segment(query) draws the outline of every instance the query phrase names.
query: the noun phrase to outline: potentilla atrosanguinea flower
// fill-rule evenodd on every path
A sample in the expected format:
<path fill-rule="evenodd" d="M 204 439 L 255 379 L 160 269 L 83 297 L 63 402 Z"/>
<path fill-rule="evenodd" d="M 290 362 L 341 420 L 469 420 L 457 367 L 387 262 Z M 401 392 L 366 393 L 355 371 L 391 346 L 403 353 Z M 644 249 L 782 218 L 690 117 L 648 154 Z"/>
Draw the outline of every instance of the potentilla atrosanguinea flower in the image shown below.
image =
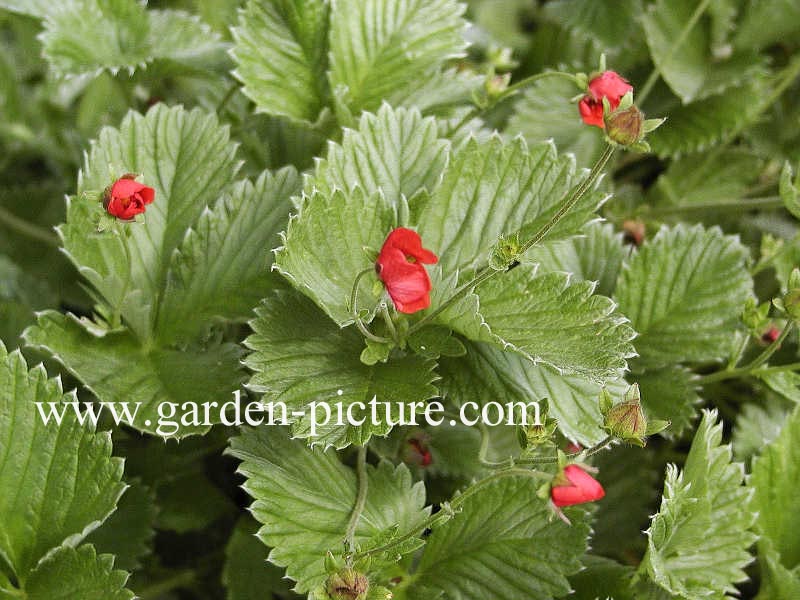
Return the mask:
<path fill-rule="evenodd" d="M 122 220 L 132 220 L 137 215 L 145 212 L 146 206 L 155 200 L 155 190 L 136 181 L 134 175 L 126 174 L 105 190 L 103 203 L 105 208 L 110 215 Z"/>
<path fill-rule="evenodd" d="M 605 493 L 600 483 L 578 466 L 573 464 L 566 467 L 563 472 L 565 483 L 554 484 L 551 488 L 551 499 L 556 506 L 561 507 L 595 501 L 604 497 Z"/>
<path fill-rule="evenodd" d="M 614 110 L 618 107 L 623 96 L 634 89 L 627 81 L 614 71 L 605 71 L 591 80 L 588 85 L 588 93 L 579 103 L 579 111 L 584 123 L 605 129 L 603 97 L 607 98 L 611 109 Z"/>
<path fill-rule="evenodd" d="M 435 264 L 438 260 L 437 256 L 432 252 L 423 248 L 421 238 L 415 231 L 405 228 L 397 228 L 392 231 L 385 240 L 376 262 L 376 272 L 385 285 L 389 295 L 398 311 L 408 314 L 427 308 L 430 304 L 429 292 L 432 288 L 429 276 L 423 264 Z"/>

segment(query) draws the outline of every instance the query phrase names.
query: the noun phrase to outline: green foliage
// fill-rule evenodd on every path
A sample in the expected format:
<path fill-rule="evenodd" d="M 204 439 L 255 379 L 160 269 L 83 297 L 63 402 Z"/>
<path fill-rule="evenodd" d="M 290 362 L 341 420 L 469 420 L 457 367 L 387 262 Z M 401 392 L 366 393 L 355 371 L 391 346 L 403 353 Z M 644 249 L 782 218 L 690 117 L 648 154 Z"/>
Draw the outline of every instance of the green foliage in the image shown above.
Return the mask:
<path fill-rule="evenodd" d="M 649 540 L 647 552 L 640 568 L 658 585 L 671 593 L 687 599 L 696 599 L 735 592 L 734 584 L 747 578 L 742 569 L 753 559 L 747 550 L 757 537 L 749 529 L 754 521 L 757 507 L 750 508 L 752 493 L 742 485 L 744 477 L 743 465 L 731 462 L 731 447 L 721 445 L 722 427 L 715 412 L 705 412 L 698 428 L 682 473 L 673 465 L 668 466 L 661 508 L 655 516 L 647 533 Z"/>
<path fill-rule="evenodd" d="M 679 437 L 690 428 L 697 414 L 697 407 L 700 403 L 697 384 L 693 380 L 693 374 L 687 369 L 678 365 L 657 369 L 650 369 L 642 373 L 635 374 L 631 377 L 639 384 L 642 395 L 642 404 L 649 418 L 670 421 L 670 426 L 662 435 Z"/>
<path fill-rule="evenodd" d="M 672 229 L 664 228 L 623 267 L 615 295 L 623 314 L 630 318 L 633 326 L 640 333 L 634 344 L 643 364 L 654 367 L 668 365 L 675 362 L 704 362 L 726 357 L 745 301 L 752 293 L 752 281 L 745 268 L 747 251 L 736 238 L 725 236 L 716 228 L 707 230 L 700 226 L 688 227 L 680 225 Z"/>
<path fill-rule="evenodd" d="M 251 512 L 262 525 L 257 536 L 273 549 L 269 559 L 277 565 L 287 567 L 287 575 L 296 581 L 295 592 L 305 593 L 325 581 L 324 557 L 328 549 L 336 553 L 341 550 L 351 511 L 356 499 L 357 479 L 353 471 L 341 463 L 335 452 L 309 449 L 302 442 L 289 440 L 286 430 L 262 428 L 245 430 L 240 437 L 233 438 L 230 452 L 243 461 L 238 471 L 248 479 L 243 488 L 255 499 Z M 397 467 L 382 461 L 377 467 L 367 466 L 368 489 L 365 507 L 355 531 L 355 542 L 367 550 L 375 538 L 394 526 L 404 533 L 419 530 L 429 511 L 424 507 L 425 491 L 422 483 L 413 484 L 406 466 Z"/>
<path fill-rule="evenodd" d="M 761 48 L 796 36 L 800 31 L 800 6 L 790 0 L 766 0 L 759 2 L 750 2 L 746 4 L 734 41 L 737 47 L 748 48 Z"/>

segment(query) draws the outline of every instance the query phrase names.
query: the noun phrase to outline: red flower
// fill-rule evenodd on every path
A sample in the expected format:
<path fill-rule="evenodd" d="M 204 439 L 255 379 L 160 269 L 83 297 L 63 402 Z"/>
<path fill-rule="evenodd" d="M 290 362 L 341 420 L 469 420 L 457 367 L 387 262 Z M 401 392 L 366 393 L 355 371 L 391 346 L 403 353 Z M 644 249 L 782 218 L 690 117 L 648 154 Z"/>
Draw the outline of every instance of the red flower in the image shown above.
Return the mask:
<path fill-rule="evenodd" d="M 584 123 L 605 129 L 604 118 L 603 96 L 608 99 L 611 109 L 614 110 L 618 107 L 623 96 L 634 89 L 628 82 L 614 71 L 606 71 L 591 80 L 588 85 L 588 93 L 579 103 L 579 111 Z"/>
<path fill-rule="evenodd" d="M 573 464 L 566 467 L 563 472 L 564 477 L 567 479 L 568 483 L 561 485 L 554 485 L 551 489 L 551 499 L 556 506 L 561 507 L 577 504 L 595 501 L 604 497 L 605 493 L 603 488 L 600 483 L 578 466 Z"/>
<path fill-rule="evenodd" d="M 437 256 L 432 252 L 423 248 L 420 236 L 415 232 L 406 228 L 396 228 L 389 234 L 379 254 L 376 264 L 376 271 L 383 282 L 396 308 L 400 312 L 409 314 L 427 308 L 430 304 L 429 292 L 432 288 L 429 276 L 422 264 L 435 264 L 438 260 Z"/>
<path fill-rule="evenodd" d="M 104 206 L 109 214 L 122 220 L 131 220 L 137 215 L 145 212 L 146 206 L 155 200 L 155 190 L 136 181 L 134 175 L 124 175 L 105 191 Z"/>

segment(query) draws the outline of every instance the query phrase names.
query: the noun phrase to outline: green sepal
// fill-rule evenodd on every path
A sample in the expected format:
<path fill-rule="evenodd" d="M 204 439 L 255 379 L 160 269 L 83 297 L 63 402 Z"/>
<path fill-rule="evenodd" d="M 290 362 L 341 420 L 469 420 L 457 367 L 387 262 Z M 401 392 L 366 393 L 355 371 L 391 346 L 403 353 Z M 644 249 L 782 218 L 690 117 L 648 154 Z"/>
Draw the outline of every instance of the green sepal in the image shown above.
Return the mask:
<path fill-rule="evenodd" d="M 438 358 L 443 355 L 450 357 L 458 357 L 466 355 L 466 348 L 460 340 L 452 335 L 453 333 L 449 328 L 441 326 L 427 326 L 414 333 L 407 339 L 408 345 L 415 353 L 428 358 Z"/>

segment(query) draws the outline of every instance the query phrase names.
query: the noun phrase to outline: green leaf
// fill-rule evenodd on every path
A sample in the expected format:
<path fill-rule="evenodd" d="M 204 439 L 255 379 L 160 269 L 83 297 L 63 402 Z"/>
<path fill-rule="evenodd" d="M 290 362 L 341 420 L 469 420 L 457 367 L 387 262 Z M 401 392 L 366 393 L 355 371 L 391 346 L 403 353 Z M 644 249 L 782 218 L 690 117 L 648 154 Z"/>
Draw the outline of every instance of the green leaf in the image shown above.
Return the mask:
<path fill-rule="evenodd" d="M 621 564 L 605 557 L 588 554 L 582 560 L 584 570 L 570 577 L 569 581 L 575 592 L 569 596 L 571 600 L 594 600 L 612 598 L 616 600 L 637 600 L 630 585 L 634 570 L 630 566 Z"/>
<path fill-rule="evenodd" d="M 762 450 L 761 454 L 754 458 L 751 476 L 747 484 L 754 490 L 754 510 L 758 511 L 757 530 L 761 536 L 770 541 L 770 549 L 775 552 L 780 563 L 785 568 L 791 570 L 800 565 L 800 541 L 796 535 L 800 522 L 800 514 L 796 509 L 796 486 L 800 476 L 800 409 L 795 409 L 785 422 L 784 426 L 776 439 Z M 762 550 L 760 542 L 759 548 L 760 554 Z"/>
<path fill-rule="evenodd" d="M 39 18 L 43 18 L 53 10 L 53 3 L 49 0 L 0 0 L 0 9 L 2 9 L 17 13 Z"/>
<path fill-rule="evenodd" d="M 442 323 L 478 341 L 489 341 L 509 350 L 517 352 L 535 363 L 542 363 L 565 373 L 572 373 L 599 381 L 616 377 L 626 366 L 626 358 L 633 356 L 633 348 L 630 342 L 634 335 L 625 318 L 615 312 L 615 305 L 609 298 L 592 294 L 595 286 L 592 282 L 570 283 L 570 276 L 563 273 L 549 273 L 537 276 L 537 265 L 522 264 L 481 284 L 476 291 L 480 300 L 479 314 L 488 324 L 477 338 L 472 327 L 464 327 L 464 320 Z"/>
<path fill-rule="evenodd" d="M 384 103 L 376 114 L 364 113 L 360 120 L 358 130 L 345 129 L 342 144 L 330 143 L 327 158 L 318 161 L 314 177 L 307 182 L 306 189 L 309 195 L 315 189 L 329 195 L 337 188 L 349 192 L 360 186 L 370 197 L 379 190 L 392 205 L 399 205 L 401 196 L 410 199 L 422 189 L 432 190 L 437 184 L 448 159 L 449 141 L 438 139 L 437 122 L 432 118 L 423 118 L 417 109 L 395 109 Z"/>
<path fill-rule="evenodd" d="M 636 21 L 640 14 L 642 9 L 640 0 L 557 0 L 546 4 L 543 8 L 543 16 L 560 24 L 566 28 L 575 30 L 594 39 L 602 46 L 613 48 L 625 43 L 632 34 L 637 25 Z"/>
<path fill-rule="evenodd" d="M 248 181 L 237 184 L 214 208 L 203 213 L 194 228 L 190 229 L 179 249 L 173 256 L 156 329 L 162 342 L 184 337 L 192 340 L 215 319 L 244 321 L 252 315 L 252 308 L 273 288 L 267 270 L 272 261 L 271 249 L 279 244 L 278 234 L 285 225 L 289 213 L 290 199 L 300 189 L 300 179 L 294 168 L 288 167 L 274 174 L 266 172 L 253 184 Z"/>
<path fill-rule="evenodd" d="M 746 268 L 749 251 L 734 237 L 725 235 L 716 227 L 707 230 L 700 226 L 687 227 L 679 225 L 671 229 L 663 227 L 652 240 L 646 243 L 622 270 L 615 296 L 621 312 L 629 317 L 639 335 L 635 342 L 641 363 L 649 367 L 664 366 L 679 362 L 708 362 L 726 357 L 739 322 L 739 315 L 746 300 L 752 293 L 752 280 Z"/>
<path fill-rule="evenodd" d="M 25 331 L 24 338 L 28 345 L 55 358 L 108 407 L 115 404 L 122 421 L 141 431 L 162 435 L 180 437 L 207 432 L 211 426 L 197 421 L 204 420 L 203 402 L 225 403 L 231 399 L 241 380 L 238 347 L 233 345 L 213 345 L 206 349 L 190 347 L 179 350 L 142 347 L 129 332 L 112 333 L 100 338 L 88 333 L 74 316 L 49 311 L 39 314 L 38 324 Z M 136 402 L 141 403 L 133 421 L 123 414 L 122 398 L 133 412 Z M 213 422 L 218 422 L 219 410 L 209 410 Z M 198 410 L 197 419 L 192 414 Z"/>
<path fill-rule="evenodd" d="M 82 425 L 71 410 L 60 424 L 44 424 L 37 409 L 37 402 L 58 405 L 76 400 L 74 395 L 63 395 L 59 378 L 49 380 L 42 366 L 28 371 L 25 360 L 19 352 L 8 354 L 4 345 L 0 344 L 0 482 L 0 557 L 23 587 L 41 559 L 55 548 L 65 543 L 75 545 L 100 524 L 113 512 L 125 487 L 121 480 L 123 465 L 122 460 L 111 457 L 112 447 L 110 433 L 97 434 L 91 424 Z"/>
<path fill-rule="evenodd" d="M 757 2 L 748 2 L 735 35 L 734 44 L 740 48 L 755 48 L 759 49 L 777 43 L 785 42 L 788 38 L 795 37 L 800 33 L 800 6 L 792 0 L 761 0 Z"/>
<path fill-rule="evenodd" d="M 715 412 L 706 411 L 695 435 L 683 472 L 669 464 L 660 511 L 654 517 L 648 532 L 648 549 L 641 566 L 655 583 L 669 592 L 691 600 L 735 592 L 734 584 L 747 579 L 743 568 L 753 559 L 747 550 L 757 537 L 749 531 L 756 517 L 750 506 L 751 492 L 742 485 L 744 474 L 743 465 L 731 462 L 731 447 L 721 445 L 722 427 Z"/>
<path fill-rule="evenodd" d="M 773 391 L 785 398 L 797 404 L 800 404 L 800 373 L 783 371 L 785 372 L 765 373 L 758 377 Z"/>
<path fill-rule="evenodd" d="M 235 513 L 235 507 L 229 498 L 215 485 L 210 480 L 202 468 L 198 469 L 190 467 L 158 485 L 158 502 L 160 509 L 157 520 L 158 529 L 183 533 L 202 530 L 209 527 L 216 521 L 226 515 Z M 203 498 L 202 503 L 196 502 L 197 498 Z"/>
<path fill-rule="evenodd" d="M 756 600 L 793 600 L 800 596 L 800 568 L 789 570 L 781 564 L 780 557 L 775 550 L 771 548 L 771 543 L 769 539 L 762 539 L 759 543 L 759 560 L 761 567 L 761 586 Z"/>
<path fill-rule="evenodd" d="M 782 403 L 774 398 L 768 398 L 764 406 L 750 403 L 743 405 L 737 417 L 732 436 L 732 441 L 734 456 L 739 460 L 746 460 L 760 453 L 764 447 L 772 443 L 779 435 L 789 416 L 789 412 Z"/>
<path fill-rule="evenodd" d="M 558 156 L 552 143 L 537 144 L 529 148 L 521 137 L 506 143 L 497 135 L 484 142 L 471 138 L 453 157 L 441 183 L 433 192 L 431 198 L 415 210 L 414 218 L 425 245 L 437 253 L 446 273 L 456 269 L 475 268 L 487 264 L 490 251 L 501 235 L 514 234 L 522 229 L 524 242 L 550 221 L 561 206 L 567 193 L 580 179 L 575 173 L 574 157 Z M 598 193 L 590 193 L 554 227 L 542 241 L 568 236 L 578 232 L 594 215 L 603 198 Z"/>
<path fill-rule="evenodd" d="M 427 543 L 409 592 L 411 597 L 430 598 L 436 592 L 444 592 L 446 597 L 467 600 L 517 600 L 521 597 L 547 599 L 567 594 L 570 590 L 566 577 L 580 569 L 579 557 L 585 552 L 589 528 L 578 511 L 567 511 L 574 521 L 572 527 L 553 517 L 549 502 L 537 497 L 538 482 L 532 478 L 506 475 L 489 477 L 480 484 L 480 489 L 460 503 L 461 512 L 442 526 L 434 529 Z"/>
<path fill-rule="evenodd" d="M 698 394 L 698 385 L 693 380 L 694 374 L 686 368 L 678 365 L 673 365 L 658 369 L 650 369 L 640 374 L 631 374 L 631 379 L 639 384 L 641 392 L 641 401 L 649 420 L 657 419 L 670 421 L 670 426 L 661 434 L 670 438 L 679 438 L 682 434 L 690 429 L 697 415 L 697 407 L 702 402 Z"/>
<path fill-rule="evenodd" d="M 381 192 L 369 196 L 360 188 L 355 188 L 350 194 L 337 189 L 330 197 L 316 193 L 306 200 L 302 211 L 290 219 L 282 247 L 276 251 L 275 266 L 299 290 L 311 298 L 333 319 L 342 327 L 354 321 L 353 311 L 349 305 L 351 293 L 358 274 L 371 268 L 374 263 L 365 249 L 380 249 L 396 222 L 396 212 Z M 362 278 L 358 308 L 372 311 L 378 299 L 372 291 L 373 284 L 378 278 L 374 275 Z"/>
<path fill-rule="evenodd" d="M 327 550 L 340 553 L 351 512 L 356 501 L 357 481 L 355 473 L 340 462 L 335 452 L 308 448 L 300 441 L 289 439 L 286 430 L 262 427 L 245 430 L 241 436 L 232 440 L 230 453 L 243 461 L 238 472 L 247 478 L 244 488 L 255 500 L 250 511 L 263 526 L 257 535 L 267 545 L 273 547 L 269 558 L 274 564 L 287 567 L 287 575 L 296 581 L 295 592 L 305 593 L 325 581 L 324 557 Z M 413 485 L 411 476 L 404 464 L 396 467 L 385 461 L 375 467 L 367 465 L 368 491 L 364 510 L 355 530 L 355 542 L 368 550 L 370 540 L 397 525 L 402 533 L 419 530 L 430 510 L 424 508 L 425 490 L 421 481 Z"/>
<path fill-rule="evenodd" d="M 150 11 L 134 0 L 72 0 L 64 3 L 56 10 L 48 10 L 44 20 L 45 30 L 40 36 L 44 54 L 53 70 L 63 76 L 96 75 L 104 69 L 115 74 L 124 70 L 131 73 L 159 59 L 180 62 L 187 66 L 219 63 L 224 46 L 219 36 L 197 18 L 180 11 Z"/>
<path fill-rule="evenodd" d="M 282 598 L 289 596 L 299 598 L 290 592 L 291 585 L 285 578 L 285 570 L 268 562 L 269 549 L 257 537 L 258 525 L 251 517 L 242 517 L 237 524 L 226 547 L 226 560 L 222 578 L 227 590 L 226 600 L 264 600 L 270 594 L 280 593 Z"/>
<path fill-rule="evenodd" d="M 461 18 L 465 7 L 455 0 L 337 0 L 331 15 L 330 50 L 330 83 L 336 93 L 344 93 L 345 101 L 353 114 L 377 109 L 384 100 L 395 105 L 402 101 L 406 87 L 434 74 L 447 59 L 461 56 L 466 45 L 462 35 L 467 23 Z"/>
<path fill-rule="evenodd" d="M 667 157 L 705 150 L 720 142 L 729 140 L 748 125 L 754 122 L 759 107 L 757 102 L 742 102 L 742 98 L 755 99 L 763 97 L 768 87 L 760 77 L 752 77 L 749 81 L 728 90 L 724 93 L 708 97 L 683 106 L 675 104 L 659 115 L 667 117 L 667 122 L 649 135 L 647 139 L 654 153 L 661 157 Z"/>
<path fill-rule="evenodd" d="M 229 138 L 227 129 L 219 125 L 217 119 L 198 110 L 186 111 L 180 107 L 170 108 L 159 103 L 144 116 L 130 112 L 118 130 L 105 128 L 92 146 L 79 180 L 79 192 L 101 192 L 123 174 L 129 172 L 142 174 L 140 180 L 156 190 L 155 200 L 147 209 L 144 223 L 127 224 L 130 234 L 127 239 L 131 257 L 129 286 L 124 285 L 129 271 L 121 238 L 110 233 L 94 236 L 96 219 L 104 212 L 99 204 L 92 203 L 80 195 L 69 202 L 67 222 L 60 230 L 67 255 L 110 307 L 122 305 L 122 314 L 127 324 L 144 340 L 151 336 L 158 301 L 167 283 L 167 275 L 174 250 L 181 244 L 188 228 L 195 224 L 206 207 L 214 204 L 235 174 L 234 147 Z"/>
<path fill-rule="evenodd" d="M 35 321 L 34 310 L 41 309 L 57 304 L 57 297 L 46 282 L 26 272 L 4 255 L 0 254 L 0 339 L 10 346 L 16 346 L 18 338 L 25 327 Z"/>
<path fill-rule="evenodd" d="M 435 396 L 433 362 L 412 354 L 391 357 L 388 362 L 366 365 L 360 359 L 364 344 L 362 335 L 353 327 L 341 329 L 324 315 L 306 298 L 294 292 L 275 292 L 256 309 L 257 318 L 250 324 L 255 333 L 244 342 L 253 351 L 244 362 L 254 373 L 247 387 L 265 394 L 263 402 L 283 402 L 287 407 L 287 419 L 294 424 L 293 433 L 295 437 L 311 438 L 310 443 L 344 447 L 352 443 L 363 444 L 373 435 L 386 435 L 391 429 L 385 418 L 385 409 L 379 409 L 377 422 L 373 422 L 368 404 L 365 411 L 355 405 L 352 415 L 358 419 L 366 417 L 365 423 L 359 426 L 349 424 L 337 425 L 337 404 L 345 411 L 356 402 L 368 403 L 374 398 L 379 402 L 391 402 L 394 420 L 399 417 L 398 405 L 402 405 L 408 419 L 411 413 L 410 403 L 425 401 Z M 323 405 L 331 410 L 331 422 L 319 425 L 316 431 L 312 431 L 312 402 L 318 403 L 317 420 L 322 422 L 326 414 Z"/>
<path fill-rule="evenodd" d="M 150 553 L 155 532 L 153 528 L 157 509 L 155 492 L 139 481 L 133 481 L 120 500 L 116 510 L 102 526 L 94 531 L 86 538 L 86 542 L 92 544 L 100 554 L 112 554 L 116 557 L 114 563 L 117 568 L 133 571 L 140 567 L 142 558 Z"/>
<path fill-rule="evenodd" d="M 794 173 L 789 161 L 786 161 L 781 172 L 779 186 L 779 192 L 784 205 L 796 218 L 800 219 L 800 174 L 793 180 Z"/>
<path fill-rule="evenodd" d="M 515 109 L 506 129 L 509 133 L 520 134 L 532 145 L 552 139 L 562 154 L 573 153 L 578 163 L 582 165 L 592 164 L 601 152 L 605 145 L 603 133 L 597 128 L 587 126 L 580 118 L 577 105 L 569 100 L 581 91 L 574 84 L 559 77 L 550 77 L 536 82 L 529 87 L 515 105 Z M 554 3 L 547 3 L 548 8 Z M 575 4 L 571 2 L 565 4 Z"/>
<path fill-rule="evenodd" d="M 606 296 L 612 296 L 623 261 L 629 250 L 624 246 L 621 232 L 616 234 L 611 224 L 592 223 L 583 228 L 584 235 L 573 237 L 567 240 L 561 240 L 536 246 L 527 252 L 526 259 L 531 262 L 539 264 L 542 272 L 556 271 L 570 273 L 576 281 L 597 281 L 596 293 Z"/>
<path fill-rule="evenodd" d="M 79 598 L 83 600 L 129 600 L 134 598 L 134 594 L 125 587 L 129 575 L 123 571 L 114 570 L 114 557 L 107 554 L 98 556 L 91 545 L 85 544 L 76 549 L 68 546 L 63 546 L 42 560 L 27 582 L 22 596 L 28 600 L 71 600 Z M 3 594 L 4 590 L 0 586 L 0 598 L 11 600 L 21 597 L 12 590 L 9 596 Z"/>
<path fill-rule="evenodd" d="M 238 65 L 234 75 L 244 83 L 244 93 L 254 101 L 259 111 L 314 123 L 329 102 L 330 92 L 326 75 L 328 55 L 329 2 L 325 0 L 251 0 L 239 17 L 239 26 L 233 29 L 236 44 L 233 50 L 233 55 Z"/>
<path fill-rule="evenodd" d="M 763 71 L 763 66 L 757 55 L 749 53 L 737 54 L 725 59 L 713 57 L 710 24 L 703 20 L 694 25 L 684 37 L 683 33 L 698 6 L 694 0 L 658 0 L 644 16 L 642 21 L 652 57 L 662 77 L 685 104 L 697 100 L 717 94 L 747 81 L 755 74 Z"/>
<path fill-rule="evenodd" d="M 438 372 L 442 379 L 441 386 L 443 396 L 454 401 L 460 405 L 470 401 L 482 407 L 490 400 L 503 403 L 518 402 L 526 403 L 548 399 L 550 416 L 557 418 L 559 427 L 566 437 L 589 447 L 607 436 L 601 428 L 602 419 L 596 402 L 602 386 L 581 376 L 559 374 L 552 368 L 542 365 L 535 365 L 518 354 L 503 351 L 489 344 L 467 342 L 467 355 L 457 358 L 444 358 L 440 360 Z M 606 388 L 615 396 L 621 397 L 627 386 L 623 380 L 606 381 Z"/>

